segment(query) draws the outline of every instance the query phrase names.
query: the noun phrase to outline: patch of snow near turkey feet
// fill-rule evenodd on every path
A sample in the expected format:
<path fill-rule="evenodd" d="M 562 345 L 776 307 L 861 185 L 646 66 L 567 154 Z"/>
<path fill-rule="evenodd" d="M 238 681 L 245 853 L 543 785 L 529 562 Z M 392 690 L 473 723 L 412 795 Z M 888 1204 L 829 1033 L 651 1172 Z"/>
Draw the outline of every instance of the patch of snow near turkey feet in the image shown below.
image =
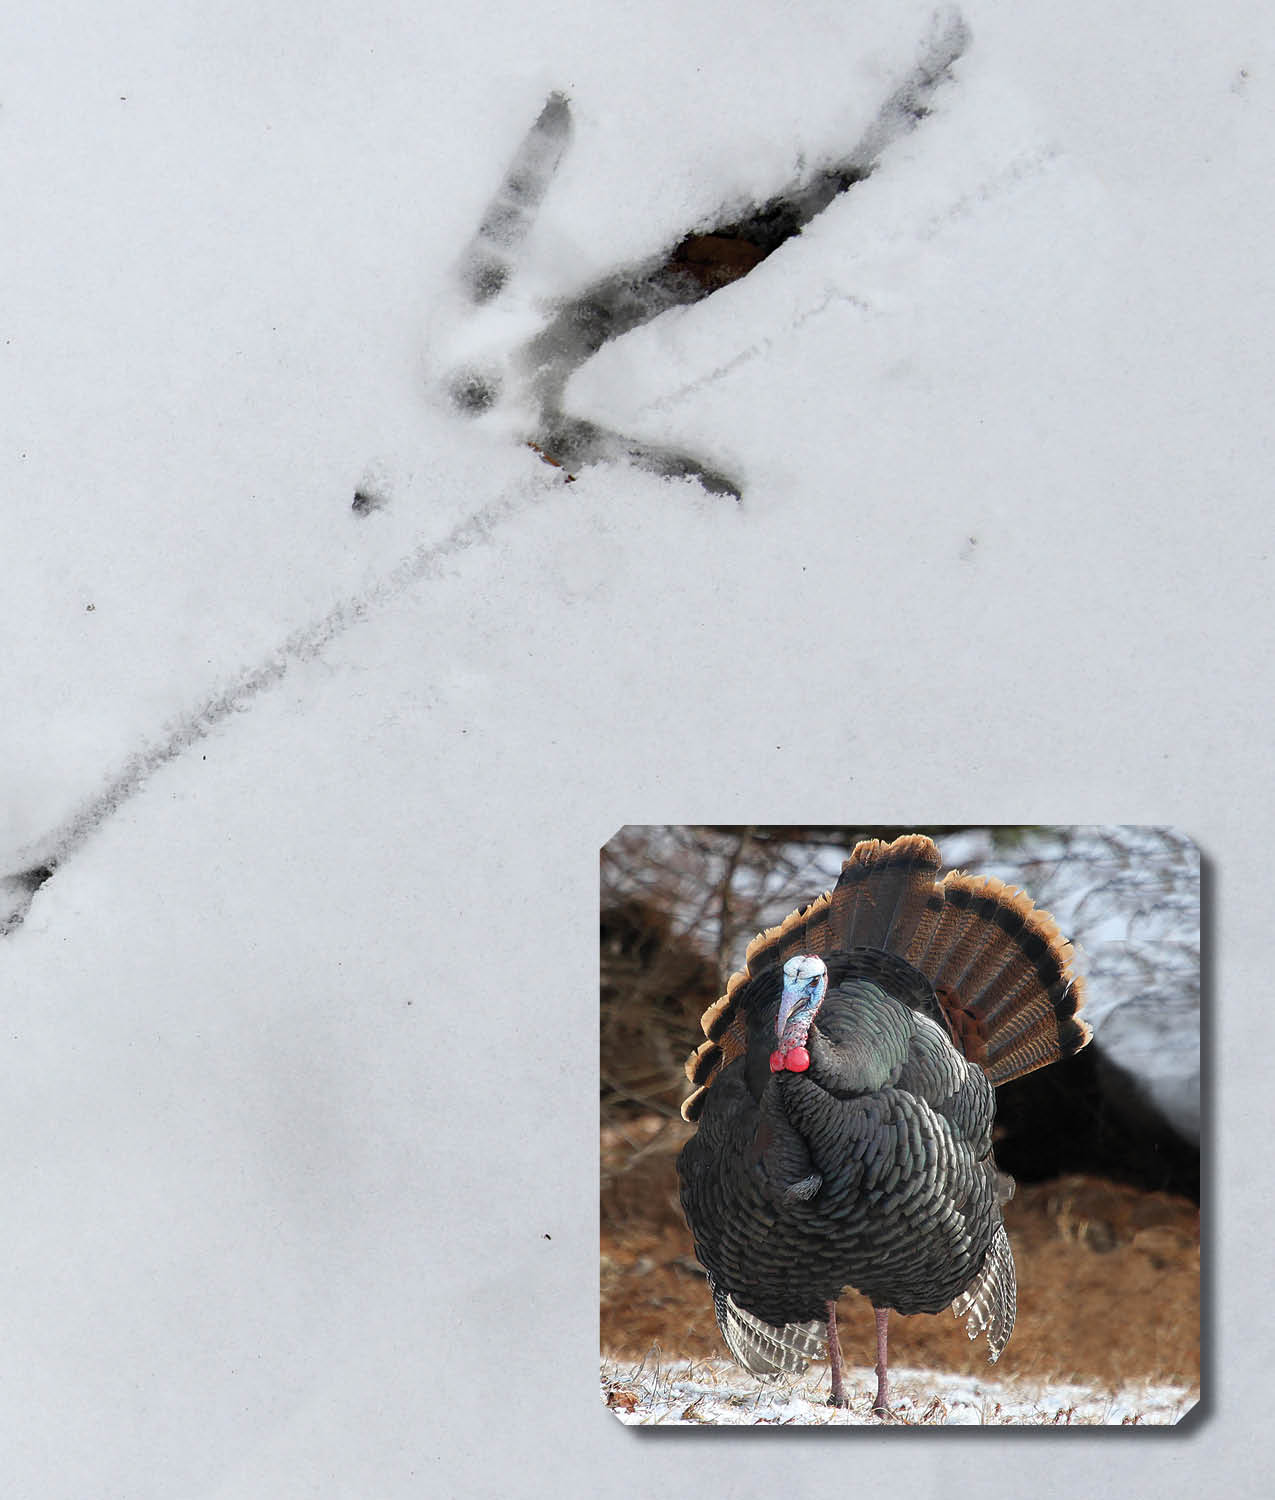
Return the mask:
<path fill-rule="evenodd" d="M 852 1405 L 838 1411 L 827 1404 L 828 1372 L 815 1366 L 794 1384 L 763 1382 L 722 1361 L 627 1364 L 605 1359 L 602 1366 L 603 1398 L 617 1417 L 628 1425 L 821 1426 L 1000 1426 L 1173 1425 L 1198 1402 L 1199 1391 L 1164 1385 L 1131 1384 L 1107 1391 L 1070 1383 L 970 1377 L 901 1367 L 890 1372 L 891 1420 L 883 1422 L 870 1412 L 877 1377 L 870 1368 L 847 1368 L 845 1374 Z"/>

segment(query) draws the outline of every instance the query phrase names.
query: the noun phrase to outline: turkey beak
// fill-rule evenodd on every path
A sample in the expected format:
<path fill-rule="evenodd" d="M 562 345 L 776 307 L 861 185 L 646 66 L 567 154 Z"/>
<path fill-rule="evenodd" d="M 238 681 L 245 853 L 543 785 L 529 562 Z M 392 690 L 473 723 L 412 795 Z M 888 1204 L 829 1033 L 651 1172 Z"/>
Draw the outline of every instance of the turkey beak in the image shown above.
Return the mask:
<path fill-rule="evenodd" d="M 781 1046 L 804 1045 L 808 1036 L 810 1026 L 822 997 L 823 981 L 822 976 L 812 976 L 800 984 L 785 984 L 777 1017 L 776 1034 Z"/>
<path fill-rule="evenodd" d="M 776 1034 L 779 1042 L 796 1040 L 805 1041 L 805 1031 L 798 1037 L 785 1037 L 793 1013 L 800 1005 L 804 997 L 800 989 L 785 987 L 781 1000 L 776 1025 Z"/>

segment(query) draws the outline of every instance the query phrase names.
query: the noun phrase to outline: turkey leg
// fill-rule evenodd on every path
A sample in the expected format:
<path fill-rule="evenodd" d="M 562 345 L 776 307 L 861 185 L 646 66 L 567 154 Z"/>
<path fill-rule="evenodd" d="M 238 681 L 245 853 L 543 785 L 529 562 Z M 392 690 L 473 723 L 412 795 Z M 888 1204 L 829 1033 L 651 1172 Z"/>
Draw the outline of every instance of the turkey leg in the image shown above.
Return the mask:
<path fill-rule="evenodd" d="M 872 1408 L 874 1415 L 885 1417 L 890 1415 L 888 1404 L 887 1345 L 888 1308 L 876 1308 L 875 1312 L 877 1339 L 877 1363 L 875 1369 L 878 1381 L 875 1401 Z"/>
<path fill-rule="evenodd" d="M 831 1374 L 831 1394 L 827 1404 L 837 1407 L 847 1407 L 849 1402 L 844 1390 L 842 1356 L 837 1329 L 836 1314 L 836 1302 L 834 1298 L 827 1303 L 827 1340 Z"/>

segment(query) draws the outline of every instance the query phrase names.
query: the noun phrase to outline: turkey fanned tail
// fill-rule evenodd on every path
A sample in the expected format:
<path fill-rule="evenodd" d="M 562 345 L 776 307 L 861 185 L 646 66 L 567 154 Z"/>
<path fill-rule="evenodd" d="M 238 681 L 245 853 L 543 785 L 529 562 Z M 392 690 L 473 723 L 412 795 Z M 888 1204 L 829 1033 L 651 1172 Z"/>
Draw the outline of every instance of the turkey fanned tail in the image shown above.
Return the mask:
<path fill-rule="evenodd" d="M 740 1307 L 731 1295 L 714 1286 L 710 1280 L 718 1323 L 731 1354 L 741 1366 L 758 1375 L 773 1376 L 784 1374 L 798 1375 L 804 1372 L 810 1359 L 823 1354 L 826 1325 L 820 1321 L 775 1326 L 767 1323 Z"/>
<path fill-rule="evenodd" d="M 997 1361 L 1012 1332 L 1016 1313 L 1016 1275 L 1011 1246 L 1005 1229 L 1002 1224 L 997 1230 L 988 1249 L 982 1268 L 973 1282 L 951 1305 L 956 1317 L 966 1316 L 966 1331 L 972 1341 L 981 1332 L 986 1331 L 989 1348 L 989 1362 Z"/>

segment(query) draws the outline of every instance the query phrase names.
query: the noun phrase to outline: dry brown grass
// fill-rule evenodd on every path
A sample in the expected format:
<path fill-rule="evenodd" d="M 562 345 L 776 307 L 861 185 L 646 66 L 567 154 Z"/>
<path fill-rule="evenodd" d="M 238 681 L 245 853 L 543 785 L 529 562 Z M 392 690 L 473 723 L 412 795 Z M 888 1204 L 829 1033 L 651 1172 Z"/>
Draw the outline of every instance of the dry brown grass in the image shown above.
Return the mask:
<path fill-rule="evenodd" d="M 1138 1380 L 1193 1387 L 1199 1383 L 1199 1212 L 1194 1202 L 1078 1175 L 1046 1184 L 1020 1187 L 1005 1211 L 1019 1273 L 1019 1311 L 1015 1332 L 996 1369 L 996 1377 L 1089 1382 L 1112 1386 Z M 669 1358 L 697 1359 L 724 1356 L 707 1289 L 677 1202 L 675 1159 L 689 1128 L 652 1114 L 607 1127 L 602 1138 L 601 1270 L 601 1352 L 619 1359 L 640 1359 L 655 1345 Z M 986 1345 L 970 1343 L 953 1315 L 891 1318 L 891 1363 L 953 1372 L 986 1373 Z M 850 1363 L 872 1362 L 872 1316 L 865 1299 L 848 1293 L 840 1303 L 843 1348 Z"/>

